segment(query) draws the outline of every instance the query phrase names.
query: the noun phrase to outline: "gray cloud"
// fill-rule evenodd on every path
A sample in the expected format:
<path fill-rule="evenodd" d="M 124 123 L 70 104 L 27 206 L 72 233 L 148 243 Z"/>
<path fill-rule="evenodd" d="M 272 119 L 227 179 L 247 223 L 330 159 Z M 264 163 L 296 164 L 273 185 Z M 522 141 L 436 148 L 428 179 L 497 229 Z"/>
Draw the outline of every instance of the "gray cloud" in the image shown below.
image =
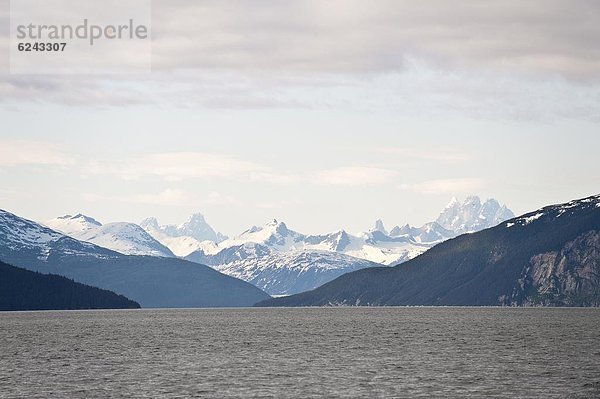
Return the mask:
<path fill-rule="evenodd" d="M 600 48 L 597 44 L 600 37 L 600 3 L 593 0 L 542 0 L 524 1 L 459 0 L 455 1 L 433 0 L 418 2 L 407 0 L 379 0 L 367 2 L 360 0 L 301 0 L 290 2 L 267 0 L 259 2 L 210 0 L 199 2 L 188 0 L 152 1 L 152 33 L 153 69 L 197 69 L 286 75 L 390 72 L 404 69 L 408 59 L 419 59 L 441 68 L 483 68 L 524 73 L 552 73 L 576 80 L 598 79 L 600 75 Z M 0 0 L 0 36 L 5 44 L 8 33 L 8 0 Z"/>
<path fill-rule="evenodd" d="M 383 109 L 410 115 L 452 110 L 483 118 L 494 117 L 525 119 L 560 117 L 600 119 L 600 46 L 600 2 L 582 0 L 567 2 L 554 0 L 516 1 L 454 1 L 432 0 L 425 2 L 393 0 L 274 1 L 249 2 L 241 0 L 193 2 L 189 0 L 157 1 L 152 4 L 153 74 L 45 76 L 0 75 L 0 101 L 9 106 L 11 101 L 44 101 L 69 105 L 113 106 L 159 104 L 187 107 L 242 109 L 269 108 L 315 108 L 322 109 L 346 107 L 367 111 Z M 7 0 L 0 0 L 0 21 L 7 21 Z M 8 31 L 0 28 L 0 47 L 6 45 Z"/>
<path fill-rule="evenodd" d="M 231 2 L 209 1 L 194 3 L 189 1 L 155 2 L 153 6 L 153 68 L 210 68 L 298 74 L 396 71 L 405 68 L 406 58 L 419 58 L 443 67 L 458 68 L 470 67 L 530 73 L 554 73 L 573 79 L 597 79 L 600 75 L 600 49 L 597 45 L 600 34 L 600 3 L 586 0 L 569 1 L 541 0 L 524 2 L 513 0 L 499 2 L 475 0 L 452 1 L 434 0 L 424 2 L 389 0 L 366 1 L 354 0 L 281 2 L 277 1 L 250 2 L 240 0 Z"/>

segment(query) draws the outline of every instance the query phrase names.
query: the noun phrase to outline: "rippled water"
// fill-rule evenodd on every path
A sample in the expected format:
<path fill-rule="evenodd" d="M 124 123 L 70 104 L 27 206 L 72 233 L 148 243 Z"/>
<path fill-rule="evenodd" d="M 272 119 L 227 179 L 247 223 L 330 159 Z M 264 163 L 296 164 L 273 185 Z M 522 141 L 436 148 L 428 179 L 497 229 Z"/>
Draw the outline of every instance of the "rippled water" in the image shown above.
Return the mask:
<path fill-rule="evenodd" d="M 310 309 L 219 309 L 0 313 L 0 397 L 7 397 L 270 397 L 461 397 L 600 398 L 600 309 L 412 308 L 314 308 Z"/>

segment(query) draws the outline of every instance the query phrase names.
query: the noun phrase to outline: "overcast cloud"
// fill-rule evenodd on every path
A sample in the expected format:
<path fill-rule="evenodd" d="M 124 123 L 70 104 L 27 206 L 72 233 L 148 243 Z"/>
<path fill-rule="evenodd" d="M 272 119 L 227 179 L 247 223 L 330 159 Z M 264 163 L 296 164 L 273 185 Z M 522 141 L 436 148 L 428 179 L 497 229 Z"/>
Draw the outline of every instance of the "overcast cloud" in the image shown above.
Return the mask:
<path fill-rule="evenodd" d="M 600 4 L 592 0 L 560 1 L 556 0 L 520 1 L 440 0 L 420 1 L 379 0 L 367 2 L 358 0 L 280 2 L 275 0 L 258 3 L 245 1 L 195 1 L 153 2 L 154 68 L 210 68 L 293 74 L 314 73 L 371 73 L 403 70 L 407 59 L 414 58 L 426 60 L 437 66 L 448 68 L 487 68 L 504 71 L 559 74 L 570 79 L 580 80 L 597 79 L 600 75 L 600 50 L 596 44 L 600 34 Z"/>

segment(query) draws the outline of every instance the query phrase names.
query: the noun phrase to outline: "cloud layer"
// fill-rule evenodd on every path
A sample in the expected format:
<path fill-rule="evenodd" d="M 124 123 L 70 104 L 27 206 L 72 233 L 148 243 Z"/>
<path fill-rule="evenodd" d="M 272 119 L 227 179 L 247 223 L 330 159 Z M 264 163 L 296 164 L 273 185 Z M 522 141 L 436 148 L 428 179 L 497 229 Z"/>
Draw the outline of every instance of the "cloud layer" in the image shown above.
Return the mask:
<path fill-rule="evenodd" d="M 600 96 L 600 3 L 590 0 L 561 1 L 553 0 L 516 1 L 434 0 L 425 2 L 381 0 L 370 2 L 351 0 L 281 2 L 269 0 L 258 3 L 238 0 L 227 1 L 153 1 L 152 48 L 153 73 L 144 75 L 78 76 L 30 76 L 4 75 L 0 82 L 0 97 L 4 102 L 37 100 L 70 105 L 115 106 L 149 104 L 165 104 L 183 107 L 246 109 L 282 107 L 326 109 L 350 104 L 357 109 L 388 109 L 408 113 L 430 112 L 439 109 L 466 111 L 479 117 L 546 118 L 550 115 L 599 119 L 597 103 Z M 8 29 L 0 29 L 0 48 L 7 45 Z M 0 7 L 0 21 L 8 22 L 7 7 Z"/>
<path fill-rule="evenodd" d="M 279 185 L 302 184 L 309 183 L 323 185 L 365 186 L 391 183 L 398 176 L 398 172 L 394 170 L 370 166 L 347 166 L 311 172 L 295 173 L 283 171 L 265 164 L 240 159 L 231 155 L 195 152 L 174 152 L 168 153 L 145 154 L 127 159 L 96 161 L 90 162 L 83 166 L 83 175 L 110 175 L 127 180 L 134 180 L 147 176 L 160 178 L 165 181 L 180 181 L 192 179 L 221 179 L 239 181 L 256 182 Z"/>
<path fill-rule="evenodd" d="M 408 59 L 417 58 L 445 68 L 482 68 L 529 73 L 546 72 L 577 80 L 598 79 L 600 75 L 600 49 L 597 45 L 600 34 L 600 3 L 593 0 L 576 0 L 567 2 L 559 0 L 507 1 L 470 0 L 417 2 L 408 0 L 380 0 L 368 2 L 360 0 L 334 0 L 330 1 L 302 0 L 291 2 L 268 0 L 259 3 L 237 0 L 225 2 L 213 0 L 198 2 L 190 0 L 154 1 L 152 5 L 153 66 L 156 70 L 190 69 L 248 71 L 265 74 L 362 73 L 403 70 Z M 8 22 L 8 1 L 0 0 L 0 22 Z M 0 41 L 5 45 L 9 32 L 6 23 L 1 23 Z M 90 17 L 106 14 L 104 4 L 97 3 L 97 12 L 90 10 Z M 57 13 L 56 7 L 48 9 L 48 13 Z"/>
<path fill-rule="evenodd" d="M 407 58 L 414 57 L 427 60 L 446 67 L 480 67 L 536 73 L 542 71 L 559 74 L 575 79 L 598 78 L 600 67 L 600 50 L 596 44 L 600 34 L 600 4 L 591 0 L 562 1 L 556 0 L 541 0 L 525 2 L 513 0 L 499 2 L 470 0 L 417 2 L 406 0 L 379 0 L 372 2 L 352 0 L 282 2 L 274 0 L 261 2 L 260 6 L 241 0 L 228 2 L 206 1 L 200 3 L 180 0 L 171 2 L 155 2 L 154 9 L 154 30 L 155 68 L 202 68 L 303 73 L 377 72 L 403 69 Z"/>

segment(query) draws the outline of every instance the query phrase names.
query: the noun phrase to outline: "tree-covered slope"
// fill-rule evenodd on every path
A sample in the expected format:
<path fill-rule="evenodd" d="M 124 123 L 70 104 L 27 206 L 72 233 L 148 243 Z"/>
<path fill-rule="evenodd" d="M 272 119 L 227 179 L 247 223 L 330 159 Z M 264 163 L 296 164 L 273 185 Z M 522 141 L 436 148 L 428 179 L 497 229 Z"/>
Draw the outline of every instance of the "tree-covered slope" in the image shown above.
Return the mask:
<path fill-rule="evenodd" d="M 138 303 L 113 292 L 78 283 L 61 276 L 42 274 L 19 268 L 0 262 L 0 311 L 33 310 L 97 309 L 131 309 L 141 307 Z"/>

